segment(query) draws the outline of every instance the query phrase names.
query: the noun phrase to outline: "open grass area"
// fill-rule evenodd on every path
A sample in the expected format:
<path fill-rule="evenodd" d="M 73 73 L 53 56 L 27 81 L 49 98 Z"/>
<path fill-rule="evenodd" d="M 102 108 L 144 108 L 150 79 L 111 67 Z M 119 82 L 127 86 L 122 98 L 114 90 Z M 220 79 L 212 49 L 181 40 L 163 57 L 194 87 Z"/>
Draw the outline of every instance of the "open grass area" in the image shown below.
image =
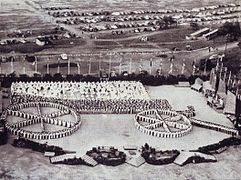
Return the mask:
<path fill-rule="evenodd" d="M 15 30 L 24 29 L 41 28 L 53 28 L 54 26 L 40 19 L 36 14 L 31 15 L 22 14 L 24 15 L 17 15 L 15 14 L 11 15 L 11 14 L 6 16 L 6 15 L 2 16 L 0 12 L 0 20 L 1 18 L 0 25 L 0 31 L 12 32 Z"/>

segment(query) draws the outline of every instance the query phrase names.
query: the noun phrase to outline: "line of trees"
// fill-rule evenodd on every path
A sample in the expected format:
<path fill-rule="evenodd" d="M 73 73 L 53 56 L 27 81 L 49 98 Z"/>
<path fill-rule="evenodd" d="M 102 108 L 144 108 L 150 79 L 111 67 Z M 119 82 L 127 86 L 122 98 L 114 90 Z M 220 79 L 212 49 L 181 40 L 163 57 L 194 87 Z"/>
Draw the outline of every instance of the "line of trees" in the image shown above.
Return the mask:
<path fill-rule="evenodd" d="M 193 84 L 194 83 L 196 78 L 199 77 L 204 80 L 208 80 L 210 78 L 207 76 L 200 76 L 196 75 L 194 76 L 192 75 L 188 77 L 183 75 L 173 76 L 175 75 L 170 75 L 166 76 L 162 75 L 150 75 L 146 72 L 147 73 L 135 74 L 136 73 L 128 74 L 124 72 L 122 74 L 113 76 L 114 77 L 104 77 L 106 78 L 89 75 L 83 76 L 85 75 L 69 75 L 65 76 L 59 73 L 53 74 L 55 75 L 47 74 L 41 76 L 40 74 L 35 74 L 31 77 L 24 74 L 18 76 L 14 73 L 4 76 L 6 75 L 1 75 L 0 77 L 0 81 L 3 87 L 7 88 L 10 87 L 13 82 L 17 82 L 21 81 L 23 82 L 46 81 L 59 82 L 57 81 L 63 82 L 61 81 L 78 82 L 82 81 L 89 82 L 96 82 L 104 80 L 113 81 L 139 81 L 145 85 L 155 86 L 164 85 L 173 85 L 178 84 L 179 81 L 187 81 L 191 84 Z"/>

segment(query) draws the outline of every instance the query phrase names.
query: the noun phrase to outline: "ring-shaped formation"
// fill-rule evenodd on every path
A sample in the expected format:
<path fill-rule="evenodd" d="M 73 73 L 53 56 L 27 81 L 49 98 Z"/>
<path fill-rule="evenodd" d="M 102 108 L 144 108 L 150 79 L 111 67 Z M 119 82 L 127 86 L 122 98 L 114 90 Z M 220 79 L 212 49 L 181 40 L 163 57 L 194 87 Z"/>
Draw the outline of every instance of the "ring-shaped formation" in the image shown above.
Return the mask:
<path fill-rule="evenodd" d="M 192 125 L 190 120 L 185 116 L 175 111 L 171 110 L 160 110 L 153 109 L 149 110 L 143 111 L 135 115 L 135 125 L 137 129 L 146 134 L 158 137 L 171 138 L 175 138 L 184 136 L 188 134 L 192 129 Z"/>
<path fill-rule="evenodd" d="M 48 102 L 26 102 L 24 103 L 12 104 L 4 111 L 1 117 L 1 119 L 6 121 L 6 128 L 9 133 L 22 137 L 30 139 L 52 139 L 61 138 L 72 134 L 80 128 L 81 123 L 81 119 L 78 115 L 75 110 L 70 108 L 67 106 L 61 104 Z M 23 129 L 23 127 L 35 124 L 39 124 L 41 123 L 45 123 L 64 127 L 66 128 L 56 131 L 49 131 L 35 132 Z M 48 114 L 41 114 L 39 111 L 40 111 L 40 107 L 49 107 L 59 109 L 59 111 Z M 75 121 L 75 122 L 68 121 L 57 119 L 57 117 L 63 116 L 68 114 L 72 115 L 74 117 Z M 37 107 L 38 110 L 38 114 L 33 114 L 25 112 L 20 110 L 25 108 L 29 108 L 30 107 Z M 25 120 L 21 121 L 12 123 L 7 121 L 7 116 L 13 116 L 22 118 Z"/>

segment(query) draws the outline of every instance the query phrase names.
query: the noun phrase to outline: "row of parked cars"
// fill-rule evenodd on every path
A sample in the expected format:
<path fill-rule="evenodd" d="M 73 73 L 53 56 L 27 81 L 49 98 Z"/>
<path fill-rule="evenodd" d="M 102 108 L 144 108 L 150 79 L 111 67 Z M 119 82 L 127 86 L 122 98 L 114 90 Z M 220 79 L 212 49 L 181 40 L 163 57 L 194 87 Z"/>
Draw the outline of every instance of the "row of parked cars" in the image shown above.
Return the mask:
<path fill-rule="evenodd" d="M 62 7 L 57 8 L 51 7 L 53 8 L 46 8 L 44 9 L 48 10 L 48 14 L 53 16 L 54 17 L 64 17 L 83 16 L 99 16 L 103 15 L 107 16 L 111 15 L 114 16 L 131 15 L 150 14 L 166 14 L 181 13 L 185 13 L 200 12 L 210 10 L 216 10 L 218 9 L 231 7 L 232 8 L 241 6 L 238 4 L 219 4 L 221 5 L 211 6 L 201 7 L 190 9 L 171 9 L 149 10 L 145 10 L 125 11 L 100 11 L 84 12 L 80 12 L 72 10 L 70 11 L 55 11 L 58 10 L 68 9 L 66 8 L 60 8 Z"/>

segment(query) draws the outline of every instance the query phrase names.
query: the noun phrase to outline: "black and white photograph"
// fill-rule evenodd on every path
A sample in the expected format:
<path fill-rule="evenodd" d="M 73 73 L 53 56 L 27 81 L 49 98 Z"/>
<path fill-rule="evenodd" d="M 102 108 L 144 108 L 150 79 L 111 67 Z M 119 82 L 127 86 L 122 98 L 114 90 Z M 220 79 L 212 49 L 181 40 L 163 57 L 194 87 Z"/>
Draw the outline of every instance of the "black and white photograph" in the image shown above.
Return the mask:
<path fill-rule="evenodd" d="M 0 179 L 7 180 L 156 180 L 241 180 L 241 0 L 0 0 Z"/>

